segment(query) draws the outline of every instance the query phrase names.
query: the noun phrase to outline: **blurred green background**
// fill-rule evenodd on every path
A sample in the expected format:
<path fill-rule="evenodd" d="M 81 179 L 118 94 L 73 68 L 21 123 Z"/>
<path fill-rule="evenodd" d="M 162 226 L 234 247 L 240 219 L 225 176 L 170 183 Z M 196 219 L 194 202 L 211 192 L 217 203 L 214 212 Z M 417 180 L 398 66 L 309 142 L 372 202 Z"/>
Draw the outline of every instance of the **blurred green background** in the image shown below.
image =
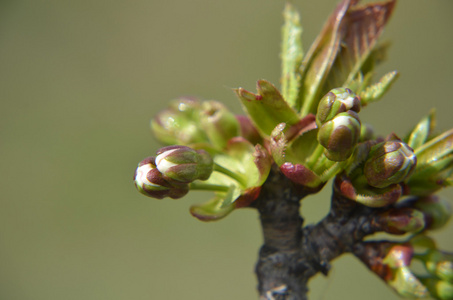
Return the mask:
<path fill-rule="evenodd" d="M 187 210 L 191 204 L 207 200 L 211 195 L 196 192 L 178 201 L 149 199 L 136 192 L 131 178 L 137 163 L 143 158 L 153 154 L 159 146 L 149 132 L 149 119 L 172 99 L 181 95 L 197 95 L 204 99 L 219 99 L 237 113 L 241 109 L 230 88 L 241 86 L 253 90 L 257 79 L 265 78 L 277 84 L 279 80 L 279 43 L 283 1 L 269 0 L 230 1 L 188 0 L 159 1 L 27 0 L 0 0 L 0 162 L 1 170 L 0 191 L 0 299 L 10 300 L 135 299 L 256 299 L 254 265 L 261 240 L 257 212 L 245 209 L 237 211 L 221 222 L 205 224 L 191 217 Z M 378 132 L 386 135 L 392 131 L 403 135 L 432 107 L 438 107 L 438 127 L 444 130 L 452 127 L 453 39 L 453 2 L 449 0 L 401 0 L 383 38 L 393 43 L 388 59 L 379 70 L 380 74 L 396 68 L 402 76 L 385 99 L 361 112 L 361 119 L 373 124 Z M 335 261 L 329 278 L 318 277 L 312 281 L 311 299 L 399 299 L 391 290 L 349 255 Z M 295 1 L 301 10 L 304 33 L 304 48 L 308 47 L 337 1 L 300 1 Z M 328 209 L 329 187 L 319 195 L 303 201 L 303 210 L 308 223 L 316 222 Z M 453 226 L 451 222 L 448 227 L 434 234 L 443 248 L 453 250 L 451 235 Z M 453 199 L 453 191 L 442 191 L 443 196 Z"/>

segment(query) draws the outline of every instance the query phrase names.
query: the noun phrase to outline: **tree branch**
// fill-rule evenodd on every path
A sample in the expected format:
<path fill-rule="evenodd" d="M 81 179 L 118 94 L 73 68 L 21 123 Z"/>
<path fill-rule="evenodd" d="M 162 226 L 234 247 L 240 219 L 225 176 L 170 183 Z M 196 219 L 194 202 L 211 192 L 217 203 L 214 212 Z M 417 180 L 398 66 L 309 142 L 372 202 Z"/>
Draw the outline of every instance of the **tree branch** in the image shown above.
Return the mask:
<path fill-rule="evenodd" d="M 278 169 L 274 169 L 264 185 L 259 198 L 251 205 L 258 209 L 263 232 L 264 243 L 260 250 L 256 270 L 260 299 L 273 299 L 296 300 L 307 299 L 307 284 L 310 278 L 319 272 L 327 275 L 330 267 L 329 262 L 346 252 L 352 252 L 355 244 L 362 241 L 364 237 L 379 230 L 379 226 L 375 225 L 371 216 L 381 210 L 367 207 L 345 198 L 334 192 L 332 198 L 331 209 L 328 215 L 317 224 L 303 227 L 303 219 L 299 212 L 300 200 L 314 191 L 305 190 L 295 186 L 292 182 L 280 173 Z"/>

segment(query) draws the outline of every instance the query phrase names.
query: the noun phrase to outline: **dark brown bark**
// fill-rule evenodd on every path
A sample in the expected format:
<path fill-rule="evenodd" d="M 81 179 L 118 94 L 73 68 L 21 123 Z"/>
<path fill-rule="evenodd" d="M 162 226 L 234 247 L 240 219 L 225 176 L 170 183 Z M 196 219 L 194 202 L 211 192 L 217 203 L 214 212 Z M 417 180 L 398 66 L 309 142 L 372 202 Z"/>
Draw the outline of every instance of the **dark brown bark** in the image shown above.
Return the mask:
<path fill-rule="evenodd" d="M 328 215 L 316 225 L 303 227 L 303 219 L 299 212 L 300 200 L 313 191 L 298 188 L 275 168 L 264 185 L 259 197 L 252 206 L 259 211 L 263 233 L 264 243 L 260 250 L 256 270 L 260 299 L 273 299 L 296 300 L 307 299 L 308 290 L 307 285 L 309 279 L 319 272 L 327 276 L 330 266 L 329 262 L 346 252 L 352 252 L 356 244 L 362 241 L 365 236 L 379 230 L 371 216 L 379 210 L 369 208 L 333 193 L 331 209 Z"/>

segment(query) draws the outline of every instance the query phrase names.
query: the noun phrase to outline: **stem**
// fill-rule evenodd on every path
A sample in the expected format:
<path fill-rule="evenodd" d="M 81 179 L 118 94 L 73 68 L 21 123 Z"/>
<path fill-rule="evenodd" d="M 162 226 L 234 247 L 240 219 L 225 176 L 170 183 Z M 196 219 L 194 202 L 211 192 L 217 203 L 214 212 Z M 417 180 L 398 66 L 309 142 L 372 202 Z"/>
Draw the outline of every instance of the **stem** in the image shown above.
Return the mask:
<path fill-rule="evenodd" d="M 190 185 L 190 189 L 193 190 L 202 190 L 211 191 L 228 192 L 229 188 L 228 186 L 218 185 L 209 184 L 205 183 L 197 182 L 192 182 Z"/>
<path fill-rule="evenodd" d="M 315 165 L 317 165 L 317 163 L 322 156 L 325 148 L 320 144 L 318 144 L 316 148 L 313 152 L 311 156 L 309 158 L 306 163 L 307 167 L 311 169 L 312 170 L 314 170 Z"/>
<path fill-rule="evenodd" d="M 325 182 L 329 180 L 329 179 L 333 177 L 337 174 L 344 169 L 344 164 L 345 166 L 346 162 L 334 162 L 325 172 L 321 174 L 320 179 Z"/>
<path fill-rule="evenodd" d="M 214 171 L 216 171 L 225 175 L 235 180 L 239 183 L 244 187 L 248 186 L 247 185 L 247 183 L 245 179 L 241 176 L 223 167 L 216 163 L 214 163 Z"/>

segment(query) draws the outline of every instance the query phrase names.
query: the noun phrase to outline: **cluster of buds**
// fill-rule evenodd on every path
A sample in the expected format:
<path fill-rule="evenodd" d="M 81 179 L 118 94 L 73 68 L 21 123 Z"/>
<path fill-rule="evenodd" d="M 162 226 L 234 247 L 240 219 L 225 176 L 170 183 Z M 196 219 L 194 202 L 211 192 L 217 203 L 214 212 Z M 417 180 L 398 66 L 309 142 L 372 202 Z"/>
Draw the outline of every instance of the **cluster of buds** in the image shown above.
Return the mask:
<path fill-rule="evenodd" d="M 183 98 L 172 102 L 168 108 L 160 112 L 151 122 L 151 127 L 158 140 L 166 144 L 180 144 L 175 146 L 167 146 L 158 150 L 155 157 L 149 157 L 139 164 L 134 177 L 136 187 L 141 193 L 153 198 L 161 199 L 165 197 L 176 199 L 182 197 L 190 190 L 207 190 L 215 193 L 214 198 L 204 204 L 192 206 L 190 210 L 193 215 L 203 221 L 217 220 L 225 216 L 236 208 L 248 206 L 258 196 L 260 189 L 270 171 L 271 162 L 270 157 L 264 147 L 260 145 L 261 139 L 257 129 L 247 116 L 235 116 L 221 103 L 214 101 L 206 101 L 202 102 L 191 98 Z"/>
<path fill-rule="evenodd" d="M 438 250 L 434 241 L 425 235 L 420 234 L 415 236 L 404 242 L 390 242 L 386 241 L 378 242 L 364 242 L 356 248 L 355 254 L 375 273 L 380 277 L 399 294 L 404 297 L 417 298 L 425 298 L 430 296 L 439 299 L 445 300 L 453 298 L 453 254 Z M 416 262 L 424 266 L 424 270 L 417 269 L 417 272 L 413 268 Z"/>
<path fill-rule="evenodd" d="M 353 93 L 349 88 L 337 88 L 332 90 L 328 93 L 320 100 L 316 116 L 316 123 L 319 128 L 318 135 L 318 141 L 325 149 L 324 153 L 328 159 L 335 161 L 343 161 L 349 158 L 353 152 L 359 140 L 361 132 L 361 123 L 357 114 L 360 110 L 361 106 L 359 97 Z"/>
<path fill-rule="evenodd" d="M 168 108 L 158 113 L 151 121 L 151 128 L 155 137 L 164 144 L 171 145 L 183 145 L 188 146 L 200 144 L 209 144 L 210 148 L 223 149 L 227 146 L 228 141 L 235 137 L 241 136 L 255 144 L 260 141 L 259 133 L 250 120 L 244 116 L 237 116 L 232 113 L 221 103 L 217 101 L 200 101 L 194 98 L 181 98 L 171 102 Z"/>
<path fill-rule="evenodd" d="M 166 197 L 177 199 L 187 194 L 189 190 L 210 190 L 216 195 L 208 202 L 190 207 L 191 214 L 202 221 L 219 220 L 237 208 L 248 206 L 257 199 L 274 163 L 281 173 L 294 183 L 294 191 L 305 195 L 318 192 L 330 179 L 334 178 L 334 193 L 332 211 L 345 203 L 344 208 L 360 215 L 361 229 L 371 232 L 383 232 L 394 235 L 415 234 L 402 242 L 376 241 L 354 241 L 354 254 L 402 296 L 419 298 L 432 296 L 438 299 L 453 299 L 453 254 L 440 251 L 432 240 L 425 235 L 426 231 L 441 228 L 446 224 L 452 213 L 448 203 L 433 194 L 442 187 L 453 185 L 453 129 L 437 136 L 433 134 L 435 119 L 434 111 L 421 120 L 404 139 L 392 134 L 385 138 L 376 138 L 371 127 L 361 122 L 358 114 L 362 108 L 382 97 L 399 75 L 396 71 L 388 72 L 377 83 L 371 83 L 374 65 L 378 62 L 380 49 L 375 47 L 396 1 L 357 6 L 357 1 L 346 1 L 341 2 L 326 24 L 321 34 L 305 56 L 301 46 L 299 15 L 289 2 L 285 9 L 285 24 L 283 28 L 281 91 L 268 81 L 258 80 L 255 94 L 242 88 L 234 89 L 247 116 L 236 116 L 218 101 L 201 101 L 191 98 L 176 99 L 150 122 L 155 137 L 165 145 L 179 145 L 161 148 L 154 157 L 147 158 L 139 164 L 134 177 L 136 187 L 142 194 L 159 199 Z M 424 274 L 418 274 L 411 269 L 414 260 L 424 265 Z"/>
<path fill-rule="evenodd" d="M 161 142 L 168 145 L 176 144 L 179 146 L 167 146 L 157 151 L 156 157 L 150 157 L 141 162 L 135 173 L 135 185 L 140 192 L 148 196 L 160 199 L 166 197 L 177 199 L 183 196 L 190 190 L 207 190 L 215 193 L 214 198 L 204 204 L 191 206 L 190 212 L 199 219 L 205 221 L 220 219 L 230 213 L 233 209 L 249 205 L 258 196 L 260 188 L 269 174 L 271 163 L 270 157 L 262 145 L 262 138 L 254 123 L 246 116 L 239 116 L 232 114 L 222 103 L 215 101 L 200 101 L 196 99 L 187 97 L 172 101 L 167 109 L 160 112 L 151 120 L 151 128 L 156 138 Z"/>
<path fill-rule="evenodd" d="M 156 157 L 148 157 L 139 163 L 134 176 L 135 184 L 138 190 L 143 194 L 147 196 L 159 199 L 166 197 L 177 199 L 186 195 L 189 190 L 189 183 L 198 180 L 207 180 L 213 171 L 213 161 L 211 156 L 204 150 L 197 150 L 184 146 L 170 146 L 159 149 Z"/>

